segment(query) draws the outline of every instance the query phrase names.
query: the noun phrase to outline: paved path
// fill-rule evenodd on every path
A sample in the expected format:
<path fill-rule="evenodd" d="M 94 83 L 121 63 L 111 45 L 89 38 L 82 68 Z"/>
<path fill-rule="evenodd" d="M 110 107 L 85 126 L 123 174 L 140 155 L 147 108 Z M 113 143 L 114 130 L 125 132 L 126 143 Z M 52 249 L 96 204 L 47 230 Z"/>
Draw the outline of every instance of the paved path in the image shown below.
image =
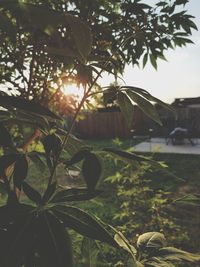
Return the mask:
<path fill-rule="evenodd" d="M 187 154 L 193 154 L 200 155 L 200 139 L 193 139 L 194 143 L 193 147 L 186 139 L 184 142 L 184 144 L 178 145 L 172 145 L 171 142 L 167 145 L 166 146 L 166 142 L 164 138 L 152 138 L 151 140 L 145 141 L 135 146 L 134 147 L 134 151 L 137 152 L 141 152 L 168 153 Z"/>

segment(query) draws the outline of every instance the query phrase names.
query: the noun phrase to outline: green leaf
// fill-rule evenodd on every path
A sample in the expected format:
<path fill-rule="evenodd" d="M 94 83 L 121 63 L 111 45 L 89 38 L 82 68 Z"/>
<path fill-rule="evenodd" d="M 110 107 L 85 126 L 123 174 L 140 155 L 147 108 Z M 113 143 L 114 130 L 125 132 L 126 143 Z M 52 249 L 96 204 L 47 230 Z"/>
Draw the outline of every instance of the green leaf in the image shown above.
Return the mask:
<path fill-rule="evenodd" d="M 42 200 L 42 198 L 38 191 L 35 190 L 35 189 L 25 182 L 24 183 L 23 181 L 22 186 L 24 192 L 30 200 L 37 204 L 41 204 Z"/>
<path fill-rule="evenodd" d="M 150 54 L 150 61 L 153 67 L 157 70 L 157 62 L 155 56 L 152 54 Z"/>
<path fill-rule="evenodd" d="M 119 92 L 117 95 L 117 101 L 119 105 L 121 111 L 123 115 L 126 120 L 129 127 L 133 126 L 132 125 L 133 119 L 133 115 L 134 107 L 131 101 L 128 96 L 125 92 Z"/>
<path fill-rule="evenodd" d="M 38 219 L 38 238 L 37 242 L 39 258 L 38 257 L 39 266 L 58 267 L 73 267 L 73 260 L 71 240 L 69 235 L 67 231 L 66 231 L 61 223 L 52 213 L 48 212 L 43 212 Z"/>
<path fill-rule="evenodd" d="M 137 247 L 142 250 L 144 249 L 151 248 L 159 248 L 163 247 L 166 243 L 166 240 L 163 234 L 158 232 L 148 232 L 139 236 L 138 240 L 137 241 Z"/>
<path fill-rule="evenodd" d="M 57 192 L 51 201 L 51 202 L 58 203 L 72 201 L 79 201 L 88 200 L 92 199 L 96 197 L 102 193 L 102 191 L 98 190 L 89 191 L 87 188 L 70 188 L 72 189 L 68 189 Z"/>
<path fill-rule="evenodd" d="M 0 106 L 7 108 L 18 108 L 26 111 L 35 113 L 41 115 L 50 117 L 54 119 L 60 119 L 60 118 L 48 109 L 35 102 L 24 99 L 23 99 L 19 97 L 4 95 L 0 95 Z"/>
<path fill-rule="evenodd" d="M 110 153 L 118 157 L 119 159 L 129 163 L 133 163 L 135 161 L 141 162 L 145 162 L 149 163 L 152 167 L 154 167 L 158 169 L 163 169 L 163 167 L 160 163 L 143 156 L 136 155 L 135 153 L 132 153 L 116 149 L 112 148 L 105 148 L 102 150 Z"/>
<path fill-rule="evenodd" d="M 136 249 L 134 248 L 121 232 L 117 231 L 116 232 L 116 233 L 114 237 L 114 238 L 118 245 L 124 249 L 128 252 L 129 252 L 135 262 L 135 259 L 136 261 L 135 257 L 137 253 Z"/>
<path fill-rule="evenodd" d="M 109 233 L 102 225 L 98 220 L 87 213 L 78 208 L 72 207 L 73 206 L 61 205 L 56 205 L 58 206 L 52 208 L 53 211 L 58 218 L 63 222 L 65 226 L 71 228 L 79 233 L 84 236 L 97 240 L 107 243 L 113 246 L 116 246 L 116 243 L 112 237 Z"/>
<path fill-rule="evenodd" d="M 81 254 L 83 261 L 83 267 L 96 267 L 98 252 L 99 254 L 99 249 L 97 245 L 95 240 L 88 238 L 84 237 L 82 242 L 81 249 Z"/>
<path fill-rule="evenodd" d="M 172 264 L 172 263 L 161 259 L 157 257 L 153 257 L 149 260 L 146 260 L 145 263 L 146 265 L 144 266 L 153 267 L 177 267 L 177 265 Z"/>
<path fill-rule="evenodd" d="M 65 20 L 66 20 L 71 30 L 72 35 L 74 39 L 76 46 L 80 54 L 83 58 L 85 58 L 90 54 L 92 45 L 92 37 L 91 32 L 88 26 L 77 17 L 70 15 L 71 14 L 66 14 L 65 16 Z"/>
<path fill-rule="evenodd" d="M 82 166 L 82 170 L 83 176 L 88 188 L 90 191 L 94 190 L 101 176 L 102 170 L 101 162 L 100 161 L 98 157 L 93 153 L 90 153 L 86 155 L 86 157 L 83 162 Z"/>
<path fill-rule="evenodd" d="M 49 201 L 53 196 L 54 195 L 56 190 L 57 184 L 55 181 L 54 183 L 53 183 L 49 186 L 45 192 L 43 197 L 42 198 L 42 202 L 45 203 Z"/>
<path fill-rule="evenodd" d="M 159 99 L 153 96 L 147 91 L 143 89 L 137 87 L 129 86 L 122 86 L 121 89 L 130 90 L 135 92 L 147 99 L 147 100 L 152 101 L 156 103 L 164 108 L 165 108 L 173 112 L 175 112 L 174 108 L 168 104 L 167 104 Z"/>
<path fill-rule="evenodd" d="M 13 174 L 13 178 L 14 184 L 17 188 L 21 189 L 21 185 L 22 183 L 25 179 L 27 175 L 28 171 L 28 162 L 25 154 L 21 154 L 18 158 L 16 162 L 15 163 Z"/>
<path fill-rule="evenodd" d="M 43 173 L 45 171 L 46 165 L 41 158 L 39 153 L 35 151 L 31 151 L 33 152 L 28 153 L 28 156 L 35 165 L 40 171 L 41 172 Z"/>
<path fill-rule="evenodd" d="M 143 97 L 139 95 L 140 94 L 134 92 L 130 90 L 127 90 L 127 94 L 138 106 L 145 114 L 160 125 L 162 126 L 162 123 L 159 116 L 158 112 L 157 112 L 155 107 L 147 100 Z"/>
<path fill-rule="evenodd" d="M 198 207 L 200 207 L 200 194 L 191 194 L 187 195 L 178 199 L 174 200 L 174 202 L 179 204 L 190 205 Z"/>
<path fill-rule="evenodd" d="M 175 262 L 180 262 L 184 261 L 189 262 L 200 262 L 200 256 L 199 254 L 195 254 L 188 252 L 172 247 L 166 247 L 159 249 L 158 254 L 163 260 Z"/>
<path fill-rule="evenodd" d="M 148 59 L 148 53 L 146 53 L 143 58 L 143 69 L 145 67 Z"/>

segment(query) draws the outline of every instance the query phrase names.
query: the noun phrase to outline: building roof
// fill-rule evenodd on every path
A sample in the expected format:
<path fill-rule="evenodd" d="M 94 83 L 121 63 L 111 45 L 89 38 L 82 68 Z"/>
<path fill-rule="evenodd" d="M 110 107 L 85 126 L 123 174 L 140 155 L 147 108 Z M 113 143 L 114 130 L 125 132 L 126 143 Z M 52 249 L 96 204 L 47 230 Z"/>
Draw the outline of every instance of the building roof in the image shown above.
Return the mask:
<path fill-rule="evenodd" d="M 195 97 L 191 98 L 176 98 L 172 104 L 173 106 L 178 107 L 182 107 L 191 106 L 196 105 L 194 106 L 199 105 L 200 107 L 200 97 Z"/>

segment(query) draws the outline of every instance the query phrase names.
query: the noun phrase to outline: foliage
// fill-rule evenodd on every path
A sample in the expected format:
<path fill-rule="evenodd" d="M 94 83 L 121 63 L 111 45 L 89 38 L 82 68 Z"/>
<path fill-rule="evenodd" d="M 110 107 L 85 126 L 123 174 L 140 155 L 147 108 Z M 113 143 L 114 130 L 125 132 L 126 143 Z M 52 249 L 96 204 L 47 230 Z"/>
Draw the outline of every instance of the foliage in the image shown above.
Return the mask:
<path fill-rule="evenodd" d="M 132 257 L 133 264 L 138 265 L 135 255 L 135 249 L 123 235 L 110 226 L 76 206 L 77 202 L 88 201 L 102 193 L 97 187 L 102 173 L 101 162 L 96 152 L 89 147 L 85 146 L 71 134 L 75 122 L 82 108 L 92 94 L 98 79 L 104 70 L 115 74 L 122 73 L 125 63 L 137 63 L 140 57 L 145 53 L 145 62 L 149 54 L 152 65 L 156 68 L 156 60 L 158 56 L 163 57 L 163 52 L 172 45 L 182 46 L 192 41 L 184 37 L 191 35 L 191 29 L 196 27 L 191 18 L 186 12 L 175 13 L 175 7 L 188 1 L 176 1 L 170 6 L 164 1 L 158 3 L 156 10 L 138 1 L 130 3 L 99 1 L 88 1 L 84 6 L 82 1 L 42 1 L 38 0 L 28 1 L 14 0 L 12 1 L 0 1 L 0 9 L 1 41 L 0 45 L 1 57 L 1 84 L 6 84 L 6 92 L 1 92 L 0 97 L 1 135 L 0 142 L 2 149 L 2 155 L 0 159 L 0 168 L 1 186 L 7 194 L 6 203 L 0 207 L 0 253 L 1 265 L 5 267 L 69 267 L 73 266 L 73 252 L 68 229 L 72 229 L 85 237 L 104 242 L 116 248 L 122 248 L 130 253 Z M 79 103 L 73 102 L 76 111 L 66 132 L 60 116 L 49 110 L 48 106 L 55 110 L 55 100 L 60 94 L 61 88 L 65 82 L 75 80 L 84 85 L 84 96 Z M 142 89 L 133 87 L 118 87 L 115 94 L 119 105 L 125 116 L 129 115 L 126 107 L 133 101 L 155 121 L 161 123 L 151 101 L 167 106 L 165 104 Z M 80 188 L 63 188 L 58 183 L 56 173 L 57 167 L 62 164 L 68 169 L 78 167 L 81 171 L 84 182 L 84 186 Z M 41 169 L 45 166 L 49 171 L 44 190 L 40 192 L 26 181 L 31 161 Z M 117 154 L 130 161 L 147 162 L 155 167 L 161 166 L 149 159 L 125 152 L 106 149 L 101 154 Z M 35 150 L 31 144 L 36 140 L 41 140 L 42 150 Z M 85 239 L 85 246 L 91 248 L 96 246 Z M 94 16 L 95 7 L 99 7 L 99 12 Z M 84 252 L 85 258 L 89 258 L 88 253 Z M 70 111 L 70 103 L 66 103 Z M 57 112 L 63 114 L 63 109 Z M 128 17 L 124 21 L 124 14 Z M 193 260 L 199 259 L 194 256 Z M 90 27 L 85 22 L 89 22 Z"/>
<path fill-rule="evenodd" d="M 62 88 L 65 84 L 73 82 L 81 84 L 85 87 L 96 83 L 95 75 L 104 71 L 109 72 L 116 76 L 122 74 L 126 64 L 138 64 L 142 57 L 144 67 L 149 59 L 151 63 L 157 69 L 157 59 L 165 59 L 164 53 L 167 49 L 185 45 L 192 42 L 189 38 L 192 29 L 197 29 L 190 15 L 182 7 L 189 1 L 158 1 L 156 5 L 152 7 L 138 0 L 124 2 L 119 0 L 107 1 L 103 0 L 90 0 L 84 1 L 79 0 L 63 1 L 48 0 L 44 1 L 38 0 L 24 1 L 20 0 L 0 1 L 0 22 L 1 28 L 0 35 L 1 39 L 0 48 L 1 56 L 0 75 L 1 84 L 5 84 L 7 89 L 19 94 L 24 98 L 30 98 L 45 105 L 54 106 L 61 114 L 73 112 L 77 108 L 76 101 L 63 95 Z M 140 97 L 132 92 L 130 96 L 134 102 L 140 101 Z M 119 98 L 123 101 L 124 95 L 119 94 Z"/>

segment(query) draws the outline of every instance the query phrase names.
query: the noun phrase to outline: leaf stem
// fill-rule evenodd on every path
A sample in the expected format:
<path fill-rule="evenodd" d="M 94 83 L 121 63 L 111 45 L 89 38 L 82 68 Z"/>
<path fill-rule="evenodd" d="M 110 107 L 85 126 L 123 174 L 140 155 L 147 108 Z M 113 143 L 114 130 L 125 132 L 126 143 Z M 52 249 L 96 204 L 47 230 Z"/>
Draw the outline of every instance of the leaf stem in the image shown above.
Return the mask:
<path fill-rule="evenodd" d="M 80 111 L 83 106 L 85 101 L 90 95 L 90 93 L 93 87 L 94 86 L 101 75 L 103 71 L 103 69 L 101 69 L 91 84 L 88 89 L 85 93 L 78 107 L 72 120 L 71 124 L 67 133 L 64 138 L 61 148 L 56 158 L 53 168 L 51 172 L 51 174 L 49 178 L 47 189 L 48 189 L 51 184 L 53 180 L 54 175 L 57 167 L 60 156 L 62 151 L 67 144 L 69 139 L 70 134 L 73 129 L 75 122 Z M 107 62 L 104 64 L 106 65 L 109 63 Z"/>

